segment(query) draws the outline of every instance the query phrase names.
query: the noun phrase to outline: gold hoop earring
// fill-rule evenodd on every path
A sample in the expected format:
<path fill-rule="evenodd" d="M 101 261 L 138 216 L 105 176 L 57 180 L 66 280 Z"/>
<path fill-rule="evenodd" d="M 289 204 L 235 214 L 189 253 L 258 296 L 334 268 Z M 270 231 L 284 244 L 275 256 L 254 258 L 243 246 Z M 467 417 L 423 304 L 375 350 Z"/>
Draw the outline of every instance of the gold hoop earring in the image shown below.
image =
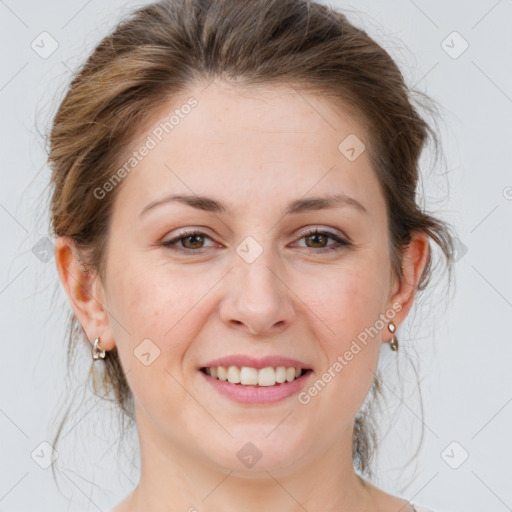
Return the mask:
<path fill-rule="evenodd" d="M 391 350 L 396 352 L 399 348 L 399 344 L 398 339 L 394 334 L 393 338 L 389 343 Z M 389 321 L 388 326 L 388 330 L 392 333 L 396 332 L 396 327 L 394 323 Z"/>

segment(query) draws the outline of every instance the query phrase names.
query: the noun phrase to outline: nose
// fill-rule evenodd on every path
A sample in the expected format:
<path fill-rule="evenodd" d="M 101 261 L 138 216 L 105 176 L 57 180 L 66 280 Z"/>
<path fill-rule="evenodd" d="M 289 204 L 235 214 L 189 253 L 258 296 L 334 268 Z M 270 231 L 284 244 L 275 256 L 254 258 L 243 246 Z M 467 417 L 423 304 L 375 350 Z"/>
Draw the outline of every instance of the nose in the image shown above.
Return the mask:
<path fill-rule="evenodd" d="M 262 254 L 254 261 L 250 263 L 246 262 L 237 255 L 234 256 L 234 265 L 225 284 L 227 290 L 220 308 L 220 314 L 221 320 L 232 328 L 244 330 L 253 335 L 270 335 L 280 332 L 289 326 L 296 314 L 293 304 L 294 295 L 286 279 L 282 266 L 277 264 L 270 250 L 264 250 Z"/>

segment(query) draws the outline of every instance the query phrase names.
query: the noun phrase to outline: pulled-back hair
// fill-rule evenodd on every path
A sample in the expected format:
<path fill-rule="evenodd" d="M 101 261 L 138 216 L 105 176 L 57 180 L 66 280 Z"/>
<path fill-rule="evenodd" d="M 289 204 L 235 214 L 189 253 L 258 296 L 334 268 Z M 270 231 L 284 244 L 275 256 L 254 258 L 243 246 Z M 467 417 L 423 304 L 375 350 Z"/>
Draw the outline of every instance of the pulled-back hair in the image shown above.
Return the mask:
<path fill-rule="evenodd" d="M 408 88 L 398 67 L 389 54 L 362 30 L 351 24 L 343 14 L 327 6 L 307 0 L 167 0 L 149 4 L 130 13 L 100 42 L 80 69 L 76 72 L 54 117 L 48 141 L 48 162 L 52 172 L 51 222 L 53 235 L 69 237 L 79 250 L 85 267 L 104 277 L 105 253 L 114 201 L 122 183 L 102 200 L 93 191 L 108 181 L 121 163 L 123 155 L 133 140 L 163 106 L 195 84 L 219 78 L 241 86 L 291 84 L 299 90 L 312 91 L 330 100 L 332 104 L 353 111 L 367 130 L 370 159 L 384 195 L 387 209 L 392 272 L 402 278 L 401 258 L 414 231 L 426 233 L 440 248 L 449 264 L 453 261 L 453 238 L 448 224 L 423 210 L 417 202 L 420 155 L 429 136 L 437 148 L 437 135 L 412 104 L 412 92 L 428 100 L 423 94 Z M 370 410 L 365 409 L 355 419 L 353 442 L 354 466 L 363 473 L 370 474 L 370 460 L 376 448 L 376 434 Z M 134 420 L 133 397 L 114 347 L 105 359 L 104 388 L 112 391 L 120 411 Z M 74 314 L 69 314 L 68 361 L 79 343 L 90 345 Z M 432 259 L 430 255 L 418 287 L 419 292 L 426 287 L 432 276 Z M 377 397 L 381 384 L 377 374 L 370 394 Z M 54 440 L 56 446 L 65 417 Z"/>

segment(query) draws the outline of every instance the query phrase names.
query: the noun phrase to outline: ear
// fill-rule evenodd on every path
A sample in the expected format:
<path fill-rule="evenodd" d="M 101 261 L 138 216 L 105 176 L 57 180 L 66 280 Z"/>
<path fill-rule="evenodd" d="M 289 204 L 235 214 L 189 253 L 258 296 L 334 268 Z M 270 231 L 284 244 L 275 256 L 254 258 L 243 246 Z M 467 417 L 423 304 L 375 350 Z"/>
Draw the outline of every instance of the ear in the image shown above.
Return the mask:
<path fill-rule="evenodd" d="M 98 274 L 85 268 L 80 259 L 78 251 L 72 240 L 68 237 L 59 236 L 55 242 L 55 260 L 60 279 L 76 316 L 86 336 L 92 345 L 96 337 L 100 337 L 100 344 L 103 349 L 110 350 L 116 346 L 113 338 L 106 306 L 104 289 Z"/>
<path fill-rule="evenodd" d="M 387 311 L 395 305 L 400 304 L 401 308 L 394 317 L 393 321 L 397 327 L 405 320 L 414 302 L 419 281 L 427 264 L 430 251 L 430 247 L 427 234 L 420 232 L 414 232 L 411 240 L 403 256 L 402 263 L 403 278 L 394 275 L 391 295 L 388 302 Z M 383 332 L 383 341 L 390 341 L 394 335 L 386 328 Z"/>

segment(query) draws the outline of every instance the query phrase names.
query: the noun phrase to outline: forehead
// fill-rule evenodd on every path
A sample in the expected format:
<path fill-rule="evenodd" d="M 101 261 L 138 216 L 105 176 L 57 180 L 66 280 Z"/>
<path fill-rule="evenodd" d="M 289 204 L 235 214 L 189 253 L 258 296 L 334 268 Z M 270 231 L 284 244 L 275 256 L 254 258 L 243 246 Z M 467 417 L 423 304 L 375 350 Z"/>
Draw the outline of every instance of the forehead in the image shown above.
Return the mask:
<path fill-rule="evenodd" d="M 230 151 L 272 148 L 276 151 L 283 139 L 287 142 L 287 146 L 282 148 L 283 152 L 291 145 L 297 145 L 302 148 L 304 143 L 317 144 L 320 138 L 325 139 L 324 150 L 329 145 L 337 156 L 337 139 L 341 140 L 350 133 L 357 133 L 360 139 L 367 138 L 359 118 L 348 104 L 341 109 L 320 95 L 302 90 L 290 84 L 243 85 L 239 86 L 217 80 L 205 86 L 196 86 L 179 98 L 175 98 L 170 105 L 165 105 L 155 116 L 155 126 L 164 125 L 170 118 L 169 114 L 184 108 L 188 98 L 194 98 L 196 106 L 180 118 L 172 130 L 161 136 L 172 144 L 170 139 L 180 139 L 180 143 L 193 139 L 195 152 L 210 151 L 212 145 L 218 145 L 222 150 L 229 147 Z M 264 157 L 266 153 L 260 152 L 252 156 Z M 230 141 L 237 141 L 237 145 L 229 145 Z"/>
<path fill-rule="evenodd" d="M 135 142 L 130 145 L 130 152 L 136 151 L 146 144 L 152 146 L 124 180 L 120 195 L 142 206 L 164 194 L 182 192 L 220 197 L 233 205 L 261 200 L 268 206 L 274 201 L 290 200 L 305 195 L 309 190 L 317 195 L 323 192 L 340 192 L 357 197 L 363 204 L 374 203 L 379 190 L 365 146 L 369 144 L 363 125 L 357 117 L 347 109 L 341 109 L 321 96 L 290 85 L 241 86 L 215 81 L 207 85 L 196 85 L 161 108 L 140 132 Z"/>

